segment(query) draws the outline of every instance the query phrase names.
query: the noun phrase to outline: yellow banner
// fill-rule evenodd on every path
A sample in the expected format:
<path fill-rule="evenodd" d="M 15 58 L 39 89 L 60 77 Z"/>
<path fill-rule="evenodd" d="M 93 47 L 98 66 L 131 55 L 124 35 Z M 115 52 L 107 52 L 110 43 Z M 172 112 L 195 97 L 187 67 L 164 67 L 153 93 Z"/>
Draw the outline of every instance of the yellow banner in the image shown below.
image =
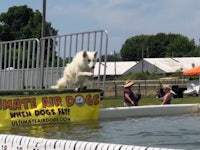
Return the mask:
<path fill-rule="evenodd" d="M 20 126 L 27 125 L 42 124 L 62 122 L 68 122 L 98 119 L 99 109 L 100 97 L 100 93 L 96 92 L 90 93 L 75 93 L 61 94 L 57 94 L 34 96 L 0 96 L 0 126 Z"/>

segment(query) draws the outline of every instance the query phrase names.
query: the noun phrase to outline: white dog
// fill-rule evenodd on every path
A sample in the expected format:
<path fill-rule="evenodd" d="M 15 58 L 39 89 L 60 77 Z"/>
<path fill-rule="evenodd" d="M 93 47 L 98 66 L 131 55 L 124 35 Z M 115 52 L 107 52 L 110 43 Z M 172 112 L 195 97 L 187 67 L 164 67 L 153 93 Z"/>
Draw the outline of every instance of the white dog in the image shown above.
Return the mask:
<path fill-rule="evenodd" d="M 73 59 L 71 63 L 67 64 L 64 70 L 63 76 L 58 80 L 56 85 L 55 86 L 51 86 L 51 89 L 54 89 L 60 91 L 64 89 L 66 87 L 70 87 L 75 86 L 76 89 L 77 87 L 81 89 L 83 88 L 83 84 L 87 81 L 86 80 L 94 76 L 93 71 L 94 73 L 94 68 L 96 63 L 97 53 L 97 51 L 93 52 L 91 52 L 83 50 L 83 51 L 77 53 L 75 57 Z"/>

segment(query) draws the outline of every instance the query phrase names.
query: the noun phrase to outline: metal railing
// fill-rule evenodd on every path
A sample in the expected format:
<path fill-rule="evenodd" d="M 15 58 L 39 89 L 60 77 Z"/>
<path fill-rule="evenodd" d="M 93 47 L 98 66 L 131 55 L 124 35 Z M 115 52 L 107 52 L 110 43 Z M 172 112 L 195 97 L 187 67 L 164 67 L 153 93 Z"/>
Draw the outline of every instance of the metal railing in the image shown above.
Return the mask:
<path fill-rule="evenodd" d="M 38 39 L 34 38 L 30 39 L 16 40 L 14 41 L 0 42 L 0 89 L 23 89 L 25 85 L 27 85 L 31 87 L 36 86 L 34 87 L 38 87 L 39 81 L 38 83 L 39 73 L 37 69 L 38 67 L 39 69 L 40 60 L 39 55 L 40 57 L 40 43 Z M 36 68 L 36 70 L 33 75 L 32 70 L 35 70 Z"/>
<path fill-rule="evenodd" d="M 66 65 L 66 63 L 70 63 L 72 59 L 77 52 L 82 50 L 93 51 L 97 50 L 99 57 L 98 61 L 99 61 L 97 81 L 96 79 L 95 84 L 96 88 L 105 89 L 106 71 L 106 67 L 105 67 L 104 68 L 103 84 L 100 84 L 100 70 L 102 66 L 101 64 L 102 60 L 102 56 L 104 56 L 104 62 L 106 66 L 107 57 L 108 41 L 108 34 L 106 30 L 98 30 L 94 31 L 85 32 L 54 36 L 44 37 L 39 40 L 35 38 L 3 42 L 0 42 L 0 79 L 0 89 L 48 89 L 51 85 L 55 84 L 58 79 L 62 76 L 63 70 Z"/>

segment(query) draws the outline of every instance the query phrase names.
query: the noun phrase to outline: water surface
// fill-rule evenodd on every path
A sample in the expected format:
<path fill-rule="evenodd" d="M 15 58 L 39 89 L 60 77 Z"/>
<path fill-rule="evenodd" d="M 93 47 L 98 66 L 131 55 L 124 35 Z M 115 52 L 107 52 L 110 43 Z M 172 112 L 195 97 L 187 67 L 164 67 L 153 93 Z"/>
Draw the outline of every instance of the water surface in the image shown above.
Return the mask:
<path fill-rule="evenodd" d="M 4 128 L 0 128 L 0 134 L 12 134 L 26 136 L 39 137 L 51 139 L 77 140 L 82 141 L 86 141 L 106 143 L 124 144 L 133 145 L 152 147 L 178 148 L 187 150 L 194 149 L 200 149 L 200 118 L 199 114 L 188 114 L 188 115 L 157 117 L 134 118 L 114 119 L 95 121 L 90 121 L 71 123 L 50 124 L 46 125 L 40 125 L 21 127 Z"/>

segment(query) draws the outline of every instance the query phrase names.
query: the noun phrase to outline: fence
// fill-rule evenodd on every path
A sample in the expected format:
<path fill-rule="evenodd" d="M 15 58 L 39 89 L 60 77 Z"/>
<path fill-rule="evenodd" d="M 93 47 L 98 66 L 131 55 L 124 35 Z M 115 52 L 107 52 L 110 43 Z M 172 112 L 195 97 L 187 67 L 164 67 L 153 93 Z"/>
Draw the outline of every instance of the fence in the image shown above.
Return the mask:
<path fill-rule="evenodd" d="M 0 83 L 0 89 L 23 89 L 25 85 L 29 85 L 31 87 L 36 86 L 34 87 L 39 87 L 39 71 L 38 69 L 40 64 L 39 63 L 40 57 L 39 59 L 40 53 L 40 43 L 38 39 L 34 38 L 32 39 L 28 39 L 11 41 L 3 42 L 0 43 L 0 78 L 1 76 Z M 33 75 L 32 70 L 36 70 L 35 71 Z"/>
<path fill-rule="evenodd" d="M 84 50 L 92 51 L 97 50 L 99 55 L 99 69 L 98 77 L 96 81 L 97 84 L 93 84 L 98 88 L 105 89 L 106 71 L 105 66 L 104 68 L 103 84 L 100 84 L 100 70 L 102 66 L 101 64 L 102 60 L 102 56 L 104 56 L 105 65 L 106 66 L 107 57 L 108 39 L 108 34 L 106 30 L 99 30 L 93 31 L 69 34 L 65 35 L 53 36 L 41 38 L 40 40 L 35 38 L 3 42 L 0 42 L 0 79 L 0 89 L 8 89 L 12 90 L 17 89 L 48 89 L 51 85 L 55 84 L 58 79 L 62 76 L 63 70 L 66 64 L 70 62 L 75 54 L 79 51 Z"/>
<path fill-rule="evenodd" d="M 134 83 L 133 88 L 134 92 L 138 92 L 142 94 L 142 96 L 156 96 L 157 92 L 159 91 L 163 84 L 167 84 L 171 86 L 175 93 L 179 91 L 174 90 L 173 87 L 178 87 L 179 89 L 180 90 L 186 88 L 186 86 L 187 80 L 183 79 L 180 79 L 176 82 L 173 81 L 175 80 L 169 80 L 171 79 L 163 81 L 159 80 L 134 80 L 135 84 Z M 125 81 L 121 80 L 123 81 L 107 81 L 106 84 L 106 91 L 104 95 L 106 96 L 110 96 L 121 97 L 123 96 L 124 85 Z M 179 96 L 181 95 L 176 95 Z"/>

